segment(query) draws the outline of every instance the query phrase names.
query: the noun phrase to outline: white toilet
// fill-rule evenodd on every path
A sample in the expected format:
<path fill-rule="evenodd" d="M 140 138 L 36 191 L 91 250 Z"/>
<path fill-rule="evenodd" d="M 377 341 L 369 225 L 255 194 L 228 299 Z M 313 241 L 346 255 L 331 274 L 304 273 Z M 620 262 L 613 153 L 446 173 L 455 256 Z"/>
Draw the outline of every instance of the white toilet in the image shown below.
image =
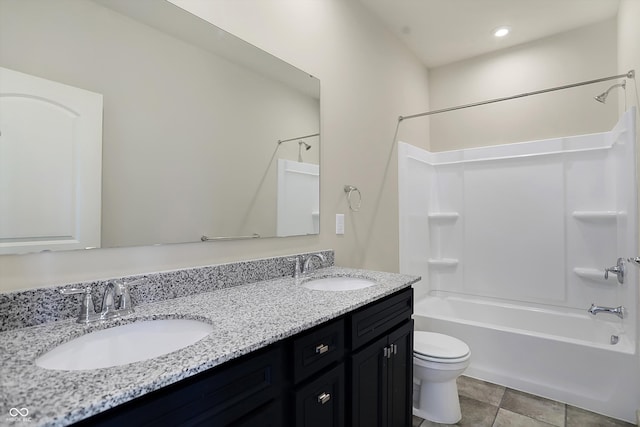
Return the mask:
<path fill-rule="evenodd" d="M 443 334 L 421 331 L 414 331 L 413 372 L 413 415 L 438 423 L 453 424 L 461 420 L 461 413 L 456 382 L 457 377 L 461 375 L 470 363 L 470 349 L 463 341 Z"/>

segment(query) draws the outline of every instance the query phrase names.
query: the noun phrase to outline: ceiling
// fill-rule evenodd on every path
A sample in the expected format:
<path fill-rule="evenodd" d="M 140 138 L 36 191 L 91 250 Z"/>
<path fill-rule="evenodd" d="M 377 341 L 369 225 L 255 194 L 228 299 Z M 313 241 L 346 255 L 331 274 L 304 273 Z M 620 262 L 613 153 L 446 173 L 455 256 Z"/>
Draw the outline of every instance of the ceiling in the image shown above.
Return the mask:
<path fill-rule="evenodd" d="M 428 68 L 432 68 L 493 51 L 542 38 L 614 17 L 617 13 L 619 0 L 358 0 L 375 15 L 399 38 L 409 46 Z M 494 37 L 491 31 L 500 26 L 509 26 L 512 30 L 508 36 L 500 39 Z"/>

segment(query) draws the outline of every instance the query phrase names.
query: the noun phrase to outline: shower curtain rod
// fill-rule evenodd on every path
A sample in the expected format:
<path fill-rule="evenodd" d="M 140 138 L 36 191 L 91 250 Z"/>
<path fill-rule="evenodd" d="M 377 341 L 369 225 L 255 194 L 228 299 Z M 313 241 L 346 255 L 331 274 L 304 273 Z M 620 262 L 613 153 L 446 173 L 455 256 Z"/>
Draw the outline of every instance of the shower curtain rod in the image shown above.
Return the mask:
<path fill-rule="evenodd" d="M 398 116 L 398 122 L 402 122 L 404 120 L 441 113 L 478 106 L 514 99 L 560 90 L 591 84 L 612 80 L 625 77 L 631 79 L 635 79 L 635 70 L 631 70 L 627 72 L 628 73 L 607 77 L 571 84 L 551 88 L 537 91 L 524 93 L 507 97 L 499 98 L 463 105 L 436 110 L 405 116 Z"/>
<path fill-rule="evenodd" d="M 307 138 L 321 135 L 318 133 L 314 133 L 316 134 L 312 134 L 298 137 L 282 140 L 278 140 L 278 144 L 285 142 Z"/>

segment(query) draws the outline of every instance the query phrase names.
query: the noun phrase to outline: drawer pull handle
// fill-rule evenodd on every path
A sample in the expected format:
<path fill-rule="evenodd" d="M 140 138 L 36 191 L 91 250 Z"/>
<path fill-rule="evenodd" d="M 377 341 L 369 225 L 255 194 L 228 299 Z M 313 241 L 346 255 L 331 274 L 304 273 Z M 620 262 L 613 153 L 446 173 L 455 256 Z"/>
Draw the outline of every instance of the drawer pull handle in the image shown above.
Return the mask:
<path fill-rule="evenodd" d="M 383 350 L 383 357 L 388 359 L 391 358 L 392 352 L 390 347 L 384 347 Z"/>
<path fill-rule="evenodd" d="M 323 405 L 328 402 L 331 398 L 331 395 L 328 393 L 324 392 L 318 396 L 317 399 L 318 403 L 323 404 Z"/>
<path fill-rule="evenodd" d="M 325 353 L 329 350 L 329 346 L 324 344 L 321 344 L 317 346 L 315 350 L 316 354 L 321 354 Z"/>

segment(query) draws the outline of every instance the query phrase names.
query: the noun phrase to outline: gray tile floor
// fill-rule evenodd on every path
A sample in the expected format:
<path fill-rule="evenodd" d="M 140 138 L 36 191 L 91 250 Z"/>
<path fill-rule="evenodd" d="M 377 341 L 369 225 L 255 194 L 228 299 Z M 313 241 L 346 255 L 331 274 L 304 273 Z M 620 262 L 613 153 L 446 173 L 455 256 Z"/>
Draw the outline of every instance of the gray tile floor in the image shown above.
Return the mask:
<path fill-rule="evenodd" d="M 454 426 L 469 427 L 606 427 L 632 426 L 633 424 L 607 417 L 564 404 L 468 377 L 462 375 L 458 380 L 462 419 Z M 449 426 L 449 424 L 439 424 L 413 416 L 413 427 Z"/>

